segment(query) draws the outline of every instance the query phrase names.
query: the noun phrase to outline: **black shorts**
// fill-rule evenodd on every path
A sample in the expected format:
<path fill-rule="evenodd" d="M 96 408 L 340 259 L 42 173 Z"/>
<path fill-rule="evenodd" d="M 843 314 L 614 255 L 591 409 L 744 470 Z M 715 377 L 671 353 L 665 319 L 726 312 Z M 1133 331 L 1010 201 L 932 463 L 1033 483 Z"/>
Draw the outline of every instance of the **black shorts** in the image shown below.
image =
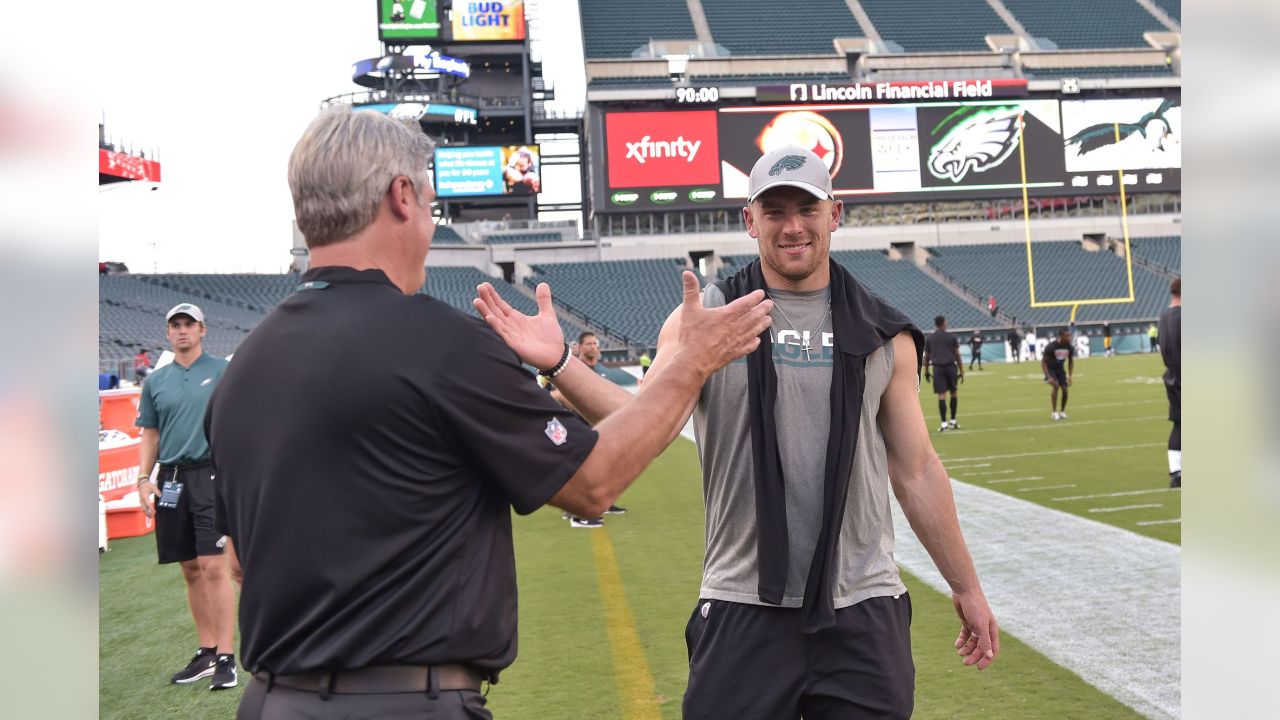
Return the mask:
<path fill-rule="evenodd" d="M 807 720 L 845 720 L 910 718 L 913 709 L 915 672 L 910 645 L 911 602 L 908 595 L 876 597 L 836 611 L 836 626 L 808 635 L 801 632 L 801 610 L 700 599 L 688 623 L 685 634 L 690 660 L 689 682 L 683 701 L 684 720 L 772 720 L 803 717 Z"/>
<path fill-rule="evenodd" d="M 1180 423 L 1181 416 L 1180 389 L 1180 383 L 1170 385 L 1166 382 L 1165 386 L 1169 404 L 1169 420 L 1176 423 Z"/>
<path fill-rule="evenodd" d="M 194 559 L 199 556 L 219 555 L 223 553 L 224 535 L 215 529 L 215 491 L 212 465 L 206 464 L 185 469 L 162 465 L 155 481 L 157 488 L 162 488 L 165 482 L 175 479 L 184 485 L 175 509 L 156 507 L 156 539 L 159 564 L 166 564 Z"/>
<path fill-rule="evenodd" d="M 957 392 L 958 368 L 956 364 L 942 366 L 933 366 L 932 371 L 934 392 L 940 394 L 946 392 Z"/>
<path fill-rule="evenodd" d="M 1051 379 L 1056 380 L 1058 386 L 1064 388 L 1068 386 L 1068 380 L 1065 371 L 1060 368 L 1050 368 L 1049 373 L 1046 377 L 1046 383 Z"/>

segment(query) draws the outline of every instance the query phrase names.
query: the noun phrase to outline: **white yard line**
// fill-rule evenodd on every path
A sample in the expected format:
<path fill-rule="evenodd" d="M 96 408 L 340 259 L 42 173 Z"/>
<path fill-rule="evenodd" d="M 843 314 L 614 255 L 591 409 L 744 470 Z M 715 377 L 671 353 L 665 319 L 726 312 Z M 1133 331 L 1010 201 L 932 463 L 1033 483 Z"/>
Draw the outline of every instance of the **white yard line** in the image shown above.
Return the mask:
<path fill-rule="evenodd" d="M 1061 485 L 1056 485 L 1037 487 L 1025 488 L 1021 488 L 1016 491 L 1020 492 L 1030 492 L 1047 490 L 1071 488 L 1076 487 L 1076 484 L 1059 484 Z"/>
<path fill-rule="evenodd" d="M 1052 428 L 1062 425 L 1071 425 L 1078 426 L 1102 424 L 1128 423 L 1138 421 L 1165 419 L 1165 415 L 1156 415 L 1154 416 L 1130 417 L 1081 421 L 1068 419 L 1063 421 L 1051 421 L 1047 423 L 1031 425 L 975 429 L 966 429 L 962 427 L 956 430 L 947 432 L 957 432 L 965 434 L 1034 430 Z"/>
<path fill-rule="evenodd" d="M 1097 408 L 1114 407 L 1125 407 L 1140 404 L 1166 403 L 1166 399 L 1152 399 L 1150 400 L 1141 400 L 1130 402 L 1124 402 L 1102 403 L 1082 405 L 1073 405 L 1073 410 L 1089 410 Z M 963 417 L 969 417 L 1032 413 L 1042 413 L 1042 408 L 1023 408 L 973 412 L 963 412 Z"/>
<path fill-rule="evenodd" d="M 1114 507 L 1094 508 L 1088 509 L 1087 512 L 1092 513 L 1101 513 L 1118 512 L 1139 509 L 1158 508 L 1163 507 L 1163 503 L 1151 503 L 1149 504 L 1140 504 Z"/>
<path fill-rule="evenodd" d="M 956 465 L 951 465 L 950 468 L 953 469 L 966 469 L 983 468 L 990 467 L 992 463 L 978 463 L 980 464 Z"/>
<path fill-rule="evenodd" d="M 997 484 L 1017 482 L 1021 482 L 1044 479 L 1044 476 L 1025 476 L 1021 477 L 1000 479 L 987 480 L 986 484 Z"/>
<path fill-rule="evenodd" d="M 1135 524 L 1139 526 L 1146 526 L 1166 524 L 1181 524 L 1181 518 L 1175 518 L 1171 519 L 1150 521 L 1140 521 Z"/>
<path fill-rule="evenodd" d="M 1071 496 L 1052 498 L 1054 502 L 1117 497 L 1173 492 L 1176 490 L 1169 488 L 1157 488 L 1149 490 L 1126 491 L 1118 492 Z"/>
<path fill-rule="evenodd" d="M 953 491 L 967 543 L 1001 628 L 1148 718 L 1179 718 L 1181 697 L 1180 629 L 1181 547 L 963 482 L 952 481 Z M 950 591 L 894 502 L 898 562 L 933 588 L 948 595 Z M 954 638 L 929 638 L 927 642 L 951 642 Z"/>
<path fill-rule="evenodd" d="M 1004 470 L 985 471 L 981 472 L 965 473 L 959 476 L 963 478 L 981 477 L 991 475 L 1008 474 L 1016 471 L 1012 469 L 1006 469 Z"/>
<path fill-rule="evenodd" d="M 1090 453 L 1113 450 L 1122 450 L 1157 447 L 1167 447 L 1167 442 L 1157 442 L 1115 446 L 1104 446 L 1073 448 L 998 455 L 980 456 L 953 459 L 956 463 L 983 460 L 996 460 L 1014 458 L 1044 456 L 1052 456 L 1086 452 Z"/>

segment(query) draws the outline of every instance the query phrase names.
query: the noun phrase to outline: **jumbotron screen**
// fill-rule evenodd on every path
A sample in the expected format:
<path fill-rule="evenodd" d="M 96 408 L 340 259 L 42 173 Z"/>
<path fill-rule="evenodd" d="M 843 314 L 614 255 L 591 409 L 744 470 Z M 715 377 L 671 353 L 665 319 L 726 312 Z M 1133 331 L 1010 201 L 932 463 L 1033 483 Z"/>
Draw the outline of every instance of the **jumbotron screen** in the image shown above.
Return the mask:
<path fill-rule="evenodd" d="M 709 109 L 605 112 L 602 119 L 605 171 L 597 182 L 598 210 L 679 209 L 738 206 L 746 199 L 750 169 L 761 153 L 792 143 L 811 149 L 828 165 L 836 197 L 849 202 L 891 202 L 1012 197 L 1020 196 L 1024 182 L 1031 196 L 1117 193 L 1120 170 L 1128 192 L 1170 191 L 1180 189 L 1180 115 L 1178 98 L 1158 98 L 1060 101 L 1053 99 L 1017 99 L 942 103 L 762 105 Z"/>
<path fill-rule="evenodd" d="M 434 178 L 437 197 L 441 199 L 505 195 L 511 196 L 541 193 L 541 165 L 540 146 L 535 144 L 500 146 L 444 146 L 436 148 L 434 164 Z"/>

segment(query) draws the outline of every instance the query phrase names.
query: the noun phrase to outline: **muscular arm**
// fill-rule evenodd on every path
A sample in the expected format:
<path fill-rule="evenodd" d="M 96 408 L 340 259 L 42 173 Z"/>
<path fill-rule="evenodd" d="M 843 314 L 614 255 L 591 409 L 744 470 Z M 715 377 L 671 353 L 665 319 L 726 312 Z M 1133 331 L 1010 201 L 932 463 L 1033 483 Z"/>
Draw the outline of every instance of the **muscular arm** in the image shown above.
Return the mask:
<path fill-rule="evenodd" d="M 966 665 L 976 664 L 980 670 L 993 662 L 999 649 L 997 624 L 988 606 L 960 528 L 948 475 L 931 444 L 917 395 L 914 341 L 907 332 L 894 338 L 894 365 L 893 376 L 882 400 L 879 420 L 888 453 L 888 468 L 893 490 L 912 528 L 952 590 L 954 604 L 963 624 L 957 644 Z"/>
<path fill-rule="evenodd" d="M 159 433 L 158 428 L 143 428 L 140 440 L 140 459 L 139 470 L 140 474 L 150 475 L 154 468 L 158 457 Z M 149 497 L 152 493 L 157 492 L 155 482 L 139 481 L 138 488 L 140 505 L 149 516 L 153 511 L 149 502 Z"/>

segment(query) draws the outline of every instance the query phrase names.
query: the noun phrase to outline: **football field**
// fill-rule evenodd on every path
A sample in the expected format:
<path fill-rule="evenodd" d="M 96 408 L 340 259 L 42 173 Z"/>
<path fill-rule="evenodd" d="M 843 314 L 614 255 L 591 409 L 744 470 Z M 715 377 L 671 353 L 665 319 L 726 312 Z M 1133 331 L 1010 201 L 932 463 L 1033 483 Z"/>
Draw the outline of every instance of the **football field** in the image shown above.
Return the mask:
<path fill-rule="evenodd" d="M 1003 627 L 1001 657 L 985 672 L 961 666 L 952 647 L 959 623 L 908 528 L 898 523 L 899 558 L 914 605 L 913 648 L 917 671 L 916 718 L 1066 718 L 1169 717 L 1178 714 L 1165 679 L 1178 680 L 1176 605 L 1181 512 L 1179 491 L 1168 491 L 1165 445 L 1169 429 L 1158 355 L 1078 360 L 1066 421 L 1051 421 L 1047 387 L 1036 364 L 992 365 L 969 374 L 961 389 L 960 430 L 933 434 L 934 443 L 954 480 L 963 525 L 993 607 Z M 603 530 L 572 529 L 552 507 L 514 520 L 520 594 L 519 659 L 489 691 L 489 705 L 498 718 L 540 719 L 616 718 L 638 720 L 678 718 L 687 673 L 683 629 L 696 603 L 702 558 L 703 514 L 698 459 L 692 442 L 679 438 L 619 501 L 630 512 L 607 518 Z M 154 565 L 154 539 L 148 536 L 116 541 L 100 561 L 100 711 L 103 718 L 231 718 L 243 688 L 222 693 L 168 684 L 168 679 L 194 652 L 194 634 L 178 569 Z M 1100 656 L 1066 638 L 1096 639 L 1101 632 L 1127 651 Z M 937 401 L 926 389 L 920 397 L 931 431 L 938 426 Z M 1128 670 L 1126 663 L 1147 667 L 1150 677 Z M 1152 617 L 1134 616 L 1134 608 L 1147 608 Z M 1071 618 L 1071 627 L 1056 627 L 1059 618 Z"/>

